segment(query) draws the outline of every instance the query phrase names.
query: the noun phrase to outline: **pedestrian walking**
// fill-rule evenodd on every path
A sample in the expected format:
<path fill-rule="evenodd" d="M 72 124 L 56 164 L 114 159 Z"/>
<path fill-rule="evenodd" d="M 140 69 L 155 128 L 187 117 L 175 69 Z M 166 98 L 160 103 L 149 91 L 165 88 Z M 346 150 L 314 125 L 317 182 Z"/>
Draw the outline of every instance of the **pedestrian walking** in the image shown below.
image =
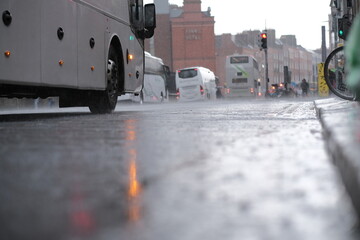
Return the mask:
<path fill-rule="evenodd" d="M 302 90 L 302 96 L 308 96 L 309 84 L 306 80 L 307 79 L 303 79 L 301 84 L 300 86 Z"/>
<path fill-rule="evenodd" d="M 222 94 L 221 89 L 224 87 L 220 86 L 220 81 L 218 77 L 215 77 L 216 89 L 216 97 L 217 99 L 221 99 L 223 97 Z"/>

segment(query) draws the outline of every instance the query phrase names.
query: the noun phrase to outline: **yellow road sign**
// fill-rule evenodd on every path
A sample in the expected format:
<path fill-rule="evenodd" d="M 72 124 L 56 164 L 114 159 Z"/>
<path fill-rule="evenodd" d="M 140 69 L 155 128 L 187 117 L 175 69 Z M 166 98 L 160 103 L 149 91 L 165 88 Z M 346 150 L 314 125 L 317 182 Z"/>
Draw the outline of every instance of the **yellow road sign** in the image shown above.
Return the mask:
<path fill-rule="evenodd" d="M 329 96 L 329 89 L 326 83 L 324 75 L 324 63 L 319 63 L 318 66 L 318 93 L 320 97 L 325 97 Z"/>

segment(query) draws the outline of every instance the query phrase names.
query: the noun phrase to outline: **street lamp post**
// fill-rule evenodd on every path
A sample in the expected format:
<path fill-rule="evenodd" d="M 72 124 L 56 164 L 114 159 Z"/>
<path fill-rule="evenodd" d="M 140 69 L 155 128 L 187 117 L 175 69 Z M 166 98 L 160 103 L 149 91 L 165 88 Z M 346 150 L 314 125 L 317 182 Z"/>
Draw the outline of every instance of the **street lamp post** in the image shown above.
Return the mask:
<path fill-rule="evenodd" d="M 269 96 L 268 85 L 269 80 L 268 75 L 268 49 L 266 48 L 264 49 L 265 55 L 265 85 L 266 89 L 265 87 L 266 90 L 265 95 L 266 97 Z"/>
<path fill-rule="evenodd" d="M 269 94 L 268 89 L 268 84 L 269 80 L 268 75 L 268 53 L 267 38 L 267 34 L 265 29 L 265 32 L 264 32 L 260 34 L 261 39 L 261 49 L 263 49 L 265 53 L 265 85 L 266 89 L 265 96 L 266 98 Z"/>

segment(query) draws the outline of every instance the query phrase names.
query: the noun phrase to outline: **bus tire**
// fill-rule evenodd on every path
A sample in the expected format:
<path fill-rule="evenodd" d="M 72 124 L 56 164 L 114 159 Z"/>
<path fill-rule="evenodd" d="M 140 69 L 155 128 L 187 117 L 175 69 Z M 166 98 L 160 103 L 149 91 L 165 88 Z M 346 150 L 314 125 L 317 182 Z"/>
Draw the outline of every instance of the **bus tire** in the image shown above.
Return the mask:
<path fill-rule="evenodd" d="M 139 103 L 142 104 L 144 103 L 144 97 L 143 90 L 141 90 L 139 95 L 139 99 L 140 99 Z"/>
<path fill-rule="evenodd" d="M 160 101 L 161 103 L 164 102 L 164 96 L 163 92 L 161 92 L 160 97 Z"/>
<path fill-rule="evenodd" d="M 107 71 L 106 76 L 107 86 L 105 91 L 98 92 L 93 95 L 90 103 L 89 108 L 92 113 L 99 114 L 111 113 L 115 108 L 117 103 L 119 78 L 119 59 L 114 46 L 110 46 L 108 58 L 107 63 Z"/>

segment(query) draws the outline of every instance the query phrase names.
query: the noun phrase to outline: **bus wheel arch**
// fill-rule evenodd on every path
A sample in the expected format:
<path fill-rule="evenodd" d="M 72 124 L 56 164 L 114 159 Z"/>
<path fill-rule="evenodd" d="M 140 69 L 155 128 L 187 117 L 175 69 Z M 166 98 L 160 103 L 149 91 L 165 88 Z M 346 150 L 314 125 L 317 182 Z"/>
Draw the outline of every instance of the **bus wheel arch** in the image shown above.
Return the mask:
<path fill-rule="evenodd" d="M 117 59 L 118 77 L 118 85 L 117 83 L 118 88 L 118 92 L 120 93 L 124 91 L 125 83 L 125 73 L 124 58 L 122 46 L 118 37 L 116 36 L 114 36 L 111 41 L 108 52 L 108 59 L 112 58 L 111 57 L 109 52 L 114 51 L 114 55 L 115 54 Z"/>
<path fill-rule="evenodd" d="M 119 92 L 122 92 L 124 88 L 124 68 L 122 52 L 120 42 L 117 38 L 113 38 L 109 46 L 108 55 L 106 62 L 106 73 L 105 77 L 106 85 L 106 89 L 103 91 L 93 93 L 89 106 L 91 112 L 100 114 L 107 113 L 111 113 L 115 109 Z"/>

